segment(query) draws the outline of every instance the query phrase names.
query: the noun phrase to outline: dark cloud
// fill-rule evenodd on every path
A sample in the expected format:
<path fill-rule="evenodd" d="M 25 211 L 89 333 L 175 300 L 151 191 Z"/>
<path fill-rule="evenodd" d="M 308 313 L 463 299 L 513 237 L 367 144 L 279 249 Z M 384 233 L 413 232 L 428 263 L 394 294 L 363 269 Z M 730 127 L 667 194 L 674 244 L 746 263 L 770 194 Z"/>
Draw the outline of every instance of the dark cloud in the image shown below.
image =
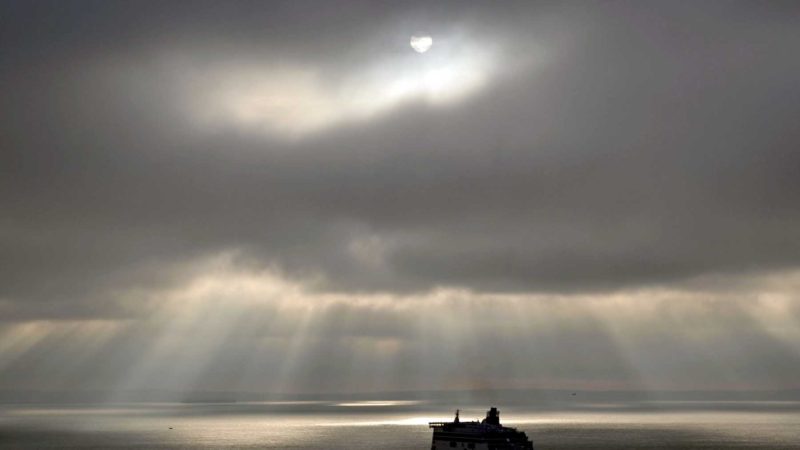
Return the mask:
<path fill-rule="evenodd" d="M 365 2 L 201 3 L 140 7 L 120 2 L 36 3 L 4 6 L 0 80 L 4 85 L 0 190 L 0 294 L 8 317 L 127 315 L 111 298 L 119 290 L 166 286 L 186 279 L 185 266 L 196 259 L 232 250 L 240 252 L 242 266 L 272 268 L 295 278 L 323 276 L 322 290 L 412 292 L 446 285 L 486 291 L 586 291 L 668 283 L 714 273 L 744 273 L 797 267 L 800 250 L 800 153 L 800 101 L 800 13 L 793 4 L 715 3 L 680 5 L 613 2 L 602 4 L 404 4 Z M 201 94 L 183 82 L 240 62 L 315 64 L 334 78 L 352 75 L 370 62 L 401 51 L 409 34 L 420 28 L 464 31 L 504 49 L 495 81 L 454 104 L 440 105 L 411 101 L 364 122 L 341 124 L 295 140 L 223 127 L 199 129 L 187 123 L 184 95 Z M 542 50 L 545 56 L 531 67 L 512 64 Z"/>

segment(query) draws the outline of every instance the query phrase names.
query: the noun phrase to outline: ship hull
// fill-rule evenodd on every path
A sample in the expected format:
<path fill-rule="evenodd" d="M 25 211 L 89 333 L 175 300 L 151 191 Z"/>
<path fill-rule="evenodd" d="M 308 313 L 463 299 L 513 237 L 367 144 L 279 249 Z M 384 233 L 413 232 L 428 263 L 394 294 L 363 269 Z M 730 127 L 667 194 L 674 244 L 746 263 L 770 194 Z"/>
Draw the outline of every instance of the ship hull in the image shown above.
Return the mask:
<path fill-rule="evenodd" d="M 488 441 L 484 439 L 472 440 L 466 438 L 460 437 L 450 439 L 434 438 L 431 446 L 431 450 L 444 450 L 457 449 L 480 450 L 532 450 L 533 446 L 529 443 L 509 443 L 501 440 L 493 441 Z"/>

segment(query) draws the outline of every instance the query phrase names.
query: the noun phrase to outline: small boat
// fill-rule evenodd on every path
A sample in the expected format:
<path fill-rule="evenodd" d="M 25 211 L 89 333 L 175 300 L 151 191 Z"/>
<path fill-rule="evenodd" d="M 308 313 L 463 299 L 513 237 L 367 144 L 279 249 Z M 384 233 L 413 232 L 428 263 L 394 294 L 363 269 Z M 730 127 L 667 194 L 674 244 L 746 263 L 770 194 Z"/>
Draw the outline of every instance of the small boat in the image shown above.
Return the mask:
<path fill-rule="evenodd" d="M 431 450 L 442 450 L 454 448 L 459 449 L 492 450 L 533 450 L 533 444 L 528 438 L 525 432 L 519 431 L 514 428 L 501 426 L 499 418 L 499 411 L 493 406 L 487 413 L 486 418 L 479 422 L 475 421 L 462 422 L 459 418 L 459 411 L 456 410 L 454 422 L 430 422 L 428 426 L 434 430 Z"/>

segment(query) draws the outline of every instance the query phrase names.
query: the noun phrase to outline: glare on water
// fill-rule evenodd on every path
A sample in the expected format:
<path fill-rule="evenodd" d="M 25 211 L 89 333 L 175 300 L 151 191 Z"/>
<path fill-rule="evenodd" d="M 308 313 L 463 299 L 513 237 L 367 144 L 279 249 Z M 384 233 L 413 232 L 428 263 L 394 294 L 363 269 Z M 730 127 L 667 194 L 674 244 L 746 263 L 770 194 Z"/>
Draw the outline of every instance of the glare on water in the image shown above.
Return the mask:
<path fill-rule="evenodd" d="M 429 446 L 431 435 L 426 422 L 451 419 L 451 413 L 441 406 L 409 401 L 319 402 L 264 402 L 221 404 L 139 404 L 104 406 L 0 406 L 0 446 L 11 441 L 15 448 L 71 447 L 84 448 L 180 448 L 423 449 Z M 788 402 L 780 405 L 752 404 L 743 409 L 716 408 L 713 404 L 693 409 L 679 405 L 663 406 L 646 411 L 623 407 L 579 410 L 540 409 L 531 407 L 505 409 L 504 424 L 526 431 L 538 448 L 570 448 L 578 446 L 597 448 L 619 448 L 626 445 L 638 445 L 653 448 L 676 448 L 702 445 L 716 447 L 734 446 L 749 448 L 788 448 L 800 440 L 800 404 Z M 482 414 L 482 407 L 462 408 L 462 417 L 468 420 L 476 419 Z"/>

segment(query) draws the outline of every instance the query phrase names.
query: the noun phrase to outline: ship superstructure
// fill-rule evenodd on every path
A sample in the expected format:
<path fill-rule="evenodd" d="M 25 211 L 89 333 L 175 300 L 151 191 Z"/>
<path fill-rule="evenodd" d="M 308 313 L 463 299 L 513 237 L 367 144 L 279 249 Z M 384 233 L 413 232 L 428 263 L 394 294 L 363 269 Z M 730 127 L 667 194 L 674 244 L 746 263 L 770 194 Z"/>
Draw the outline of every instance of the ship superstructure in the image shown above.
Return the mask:
<path fill-rule="evenodd" d="M 434 430 L 431 450 L 460 449 L 491 450 L 533 450 L 533 445 L 525 433 L 509 427 L 501 426 L 499 418 L 499 412 L 496 407 L 491 407 L 483 421 L 472 421 L 462 422 L 459 418 L 459 413 L 458 409 L 453 422 L 430 422 L 428 426 Z"/>

